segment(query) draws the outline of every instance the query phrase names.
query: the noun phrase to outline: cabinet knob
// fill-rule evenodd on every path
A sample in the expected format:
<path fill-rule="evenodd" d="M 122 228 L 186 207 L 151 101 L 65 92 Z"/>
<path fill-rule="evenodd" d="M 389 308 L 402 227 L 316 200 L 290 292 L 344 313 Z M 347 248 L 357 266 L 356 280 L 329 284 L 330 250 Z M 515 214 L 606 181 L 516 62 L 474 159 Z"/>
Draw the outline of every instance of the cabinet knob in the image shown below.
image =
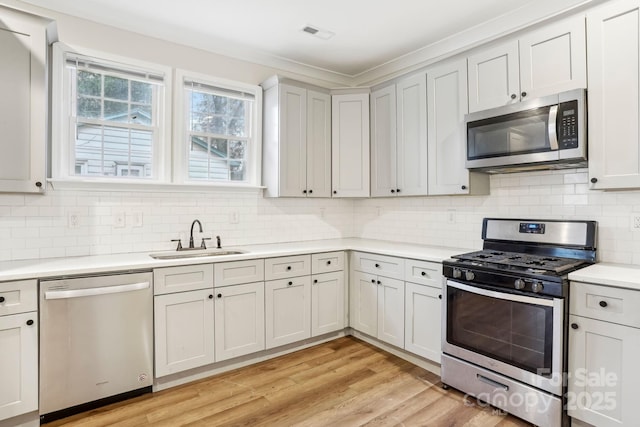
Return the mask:
<path fill-rule="evenodd" d="M 575 330 L 579 328 L 578 324 L 576 323 L 572 323 L 571 326 L 571 328 Z"/>
<path fill-rule="evenodd" d="M 305 194 L 307 193 L 307 190 L 306 189 L 302 191 L 304 195 Z"/>
<path fill-rule="evenodd" d="M 526 97 L 527 96 L 527 92 L 523 91 L 521 94 L 521 97 Z"/>
<path fill-rule="evenodd" d="M 467 186 L 466 185 L 462 185 L 461 188 L 462 190 L 466 190 L 467 188 Z"/>
<path fill-rule="evenodd" d="M 0 303 L 4 303 L 5 301 L 5 297 L 1 296 L 0 297 Z"/>
<path fill-rule="evenodd" d="M 287 266 L 286 269 L 288 271 L 289 271 L 293 268 L 291 266 Z"/>
<path fill-rule="evenodd" d="M 42 182 L 39 181 L 35 183 L 36 187 L 41 188 L 42 186 Z"/>
<path fill-rule="evenodd" d="M 217 298 L 222 298 L 222 294 L 220 293 L 218 293 L 217 296 Z"/>
<path fill-rule="evenodd" d="M 211 294 L 207 297 L 210 299 L 213 299 L 214 298 L 213 294 Z"/>
<path fill-rule="evenodd" d="M 381 281 L 378 280 L 377 283 L 379 286 L 381 283 Z"/>
<path fill-rule="evenodd" d="M 318 280 L 316 279 L 314 279 L 313 283 L 318 283 Z"/>
<path fill-rule="evenodd" d="M 334 189 L 333 194 L 337 194 L 337 191 L 335 190 Z"/>
<path fill-rule="evenodd" d="M 438 297 L 441 301 L 442 298 L 442 295 L 438 295 Z"/>
<path fill-rule="evenodd" d="M 421 274 L 422 276 L 426 276 L 426 272 L 424 271 L 422 271 Z"/>
<path fill-rule="evenodd" d="M 375 282 L 375 279 L 371 279 L 371 282 L 375 284 L 376 280 Z"/>
<path fill-rule="evenodd" d="M 400 189 L 396 189 L 396 193 L 400 193 L 402 191 Z"/>
<path fill-rule="evenodd" d="M 313 193 L 313 190 L 309 190 L 308 193 L 311 194 Z"/>
<path fill-rule="evenodd" d="M 600 301 L 599 304 L 599 306 L 604 308 L 608 306 L 607 302 L 603 300 L 604 301 Z"/>
<path fill-rule="evenodd" d="M 393 189 L 389 190 L 392 192 L 390 193 L 395 193 L 395 190 Z"/>
<path fill-rule="evenodd" d="M 34 321 L 30 319 L 29 320 L 28 319 L 26 323 L 29 327 L 30 326 L 34 324 Z"/>
<path fill-rule="evenodd" d="M 376 268 L 380 268 L 380 265 L 376 263 L 375 266 Z"/>
<path fill-rule="evenodd" d="M 331 265 L 331 261 L 329 259 L 326 263 L 327 265 Z"/>
<path fill-rule="evenodd" d="M 596 182 L 597 184 L 598 179 L 594 177 L 595 178 L 591 178 L 590 181 L 590 182 L 595 184 Z"/>
<path fill-rule="evenodd" d="M 290 286 L 294 284 L 292 283 L 294 282 L 290 281 L 288 282 L 288 286 Z"/>
<path fill-rule="evenodd" d="M 516 99 L 517 97 L 517 95 L 515 94 L 511 94 L 511 99 Z"/>

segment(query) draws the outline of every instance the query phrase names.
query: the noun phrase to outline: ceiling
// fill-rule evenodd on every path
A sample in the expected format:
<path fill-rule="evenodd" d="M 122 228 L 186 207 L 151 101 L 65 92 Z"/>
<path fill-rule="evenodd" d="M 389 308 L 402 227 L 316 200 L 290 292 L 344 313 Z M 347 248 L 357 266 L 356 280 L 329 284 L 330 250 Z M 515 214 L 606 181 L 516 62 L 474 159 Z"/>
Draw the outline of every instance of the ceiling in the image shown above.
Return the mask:
<path fill-rule="evenodd" d="M 290 0 L 67 0 L 23 0 L 34 5 L 143 34 L 249 60 L 258 53 L 264 63 L 269 61 L 265 57 L 352 78 L 409 55 L 436 43 L 467 33 L 482 26 L 490 27 L 492 23 L 512 21 L 514 27 L 526 25 L 580 4 L 589 3 L 588 0 Z M 336 34 L 328 40 L 324 40 L 301 31 L 307 24 Z M 508 29 L 503 24 L 499 29 Z"/>

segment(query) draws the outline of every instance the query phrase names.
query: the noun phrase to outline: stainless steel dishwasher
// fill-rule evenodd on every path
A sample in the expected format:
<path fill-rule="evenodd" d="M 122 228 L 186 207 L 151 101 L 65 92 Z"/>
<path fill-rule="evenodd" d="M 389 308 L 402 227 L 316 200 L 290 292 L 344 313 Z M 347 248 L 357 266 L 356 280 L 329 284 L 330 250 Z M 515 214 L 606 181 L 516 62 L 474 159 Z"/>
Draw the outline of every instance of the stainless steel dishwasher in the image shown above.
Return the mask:
<path fill-rule="evenodd" d="M 40 409 L 41 421 L 47 422 L 105 404 L 151 391 L 153 366 L 153 311 L 152 272 L 143 272 L 40 281 Z"/>

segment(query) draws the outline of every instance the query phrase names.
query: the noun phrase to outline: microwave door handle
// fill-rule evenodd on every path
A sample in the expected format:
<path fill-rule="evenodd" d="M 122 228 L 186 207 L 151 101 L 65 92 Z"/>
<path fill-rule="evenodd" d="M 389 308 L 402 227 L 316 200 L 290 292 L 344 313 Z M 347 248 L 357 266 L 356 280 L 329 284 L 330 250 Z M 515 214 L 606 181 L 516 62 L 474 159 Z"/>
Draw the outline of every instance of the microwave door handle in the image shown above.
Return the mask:
<path fill-rule="evenodd" d="M 551 106 L 549 111 L 548 126 L 548 135 L 550 146 L 551 151 L 557 151 L 559 148 L 558 143 L 556 122 L 557 122 L 558 105 Z"/>

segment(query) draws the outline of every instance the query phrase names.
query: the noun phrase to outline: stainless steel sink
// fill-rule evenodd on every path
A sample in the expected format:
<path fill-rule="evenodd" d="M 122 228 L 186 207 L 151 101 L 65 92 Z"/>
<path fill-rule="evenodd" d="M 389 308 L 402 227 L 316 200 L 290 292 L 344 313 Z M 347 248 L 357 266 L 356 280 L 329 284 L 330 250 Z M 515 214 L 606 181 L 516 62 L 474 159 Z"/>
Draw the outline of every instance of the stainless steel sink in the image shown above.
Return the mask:
<path fill-rule="evenodd" d="M 229 255 L 234 255 L 247 253 L 243 251 L 231 250 L 217 250 L 199 249 L 194 250 L 189 250 L 169 252 L 155 253 L 150 254 L 149 256 L 155 259 L 163 260 L 174 259 L 194 258 L 209 257 L 215 257 Z"/>

